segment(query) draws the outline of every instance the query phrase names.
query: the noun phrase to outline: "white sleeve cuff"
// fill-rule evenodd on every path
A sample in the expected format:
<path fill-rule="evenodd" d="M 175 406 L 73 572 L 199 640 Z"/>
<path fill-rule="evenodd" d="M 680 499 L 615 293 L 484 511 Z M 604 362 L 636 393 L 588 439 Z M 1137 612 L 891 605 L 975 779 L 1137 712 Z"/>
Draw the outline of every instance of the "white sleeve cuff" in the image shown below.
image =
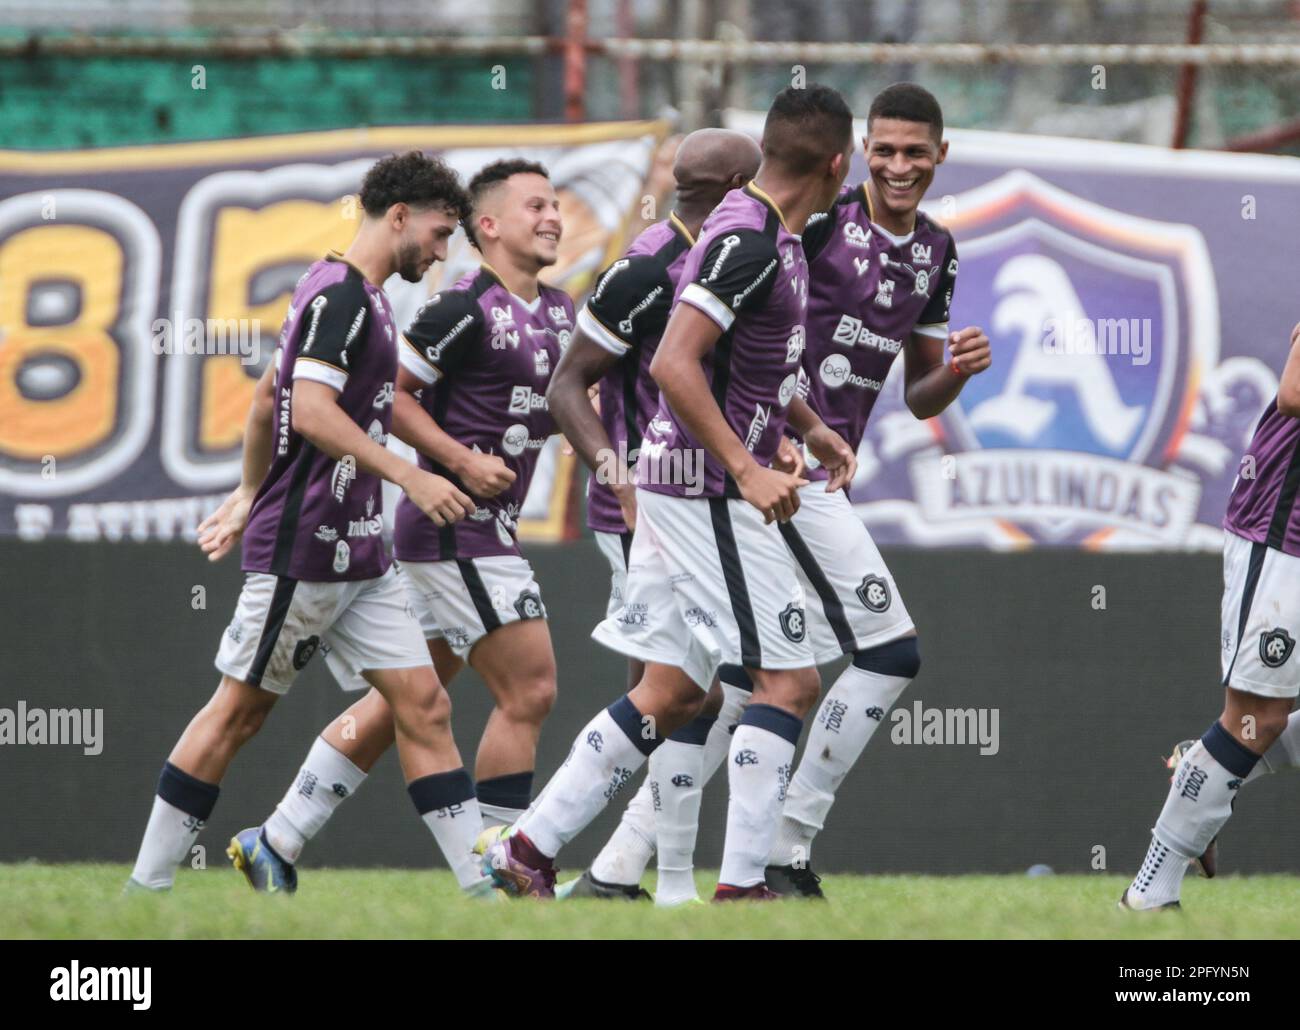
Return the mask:
<path fill-rule="evenodd" d="M 915 327 L 913 331 L 917 334 L 942 340 L 946 340 L 949 333 L 949 323 L 945 322 L 931 325 L 919 325 Z"/>
<path fill-rule="evenodd" d="M 620 357 L 626 354 L 630 349 L 629 345 L 607 329 L 589 310 L 589 305 L 585 305 L 577 315 L 577 327 L 587 336 L 606 350 Z"/>
<path fill-rule="evenodd" d="M 724 303 L 698 283 L 691 282 L 685 287 L 679 299 L 699 309 L 717 323 L 724 332 L 730 329 L 735 319 L 735 315 Z"/>
<path fill-rule="evenodd" d="M 292 378 L 296 380 L 300 378 L 322 383 L 341 393 L 348 380 L 348 374 L 328 363 L 308 357 L 297 357 L 294 364 Z"/>
<path fill-rule="evenodd" d="M 407 338 L 403 335 L 401 339 L 402 345 L 398 349 L 399 364 L 426 385 L 431 385 L 441 380 L 441 373 L 424 358 L 414 347 Z"/>

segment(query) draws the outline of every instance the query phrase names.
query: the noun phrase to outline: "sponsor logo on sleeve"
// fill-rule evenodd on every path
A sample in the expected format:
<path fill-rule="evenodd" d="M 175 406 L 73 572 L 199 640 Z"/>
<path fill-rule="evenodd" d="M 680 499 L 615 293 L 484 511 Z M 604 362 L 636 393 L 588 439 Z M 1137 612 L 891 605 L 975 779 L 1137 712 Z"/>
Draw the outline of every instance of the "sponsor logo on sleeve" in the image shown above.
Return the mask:
<path fill-rule="evenodd" d="M 591 299 L 594 302 L 598 302 L 602 297 L 605 290 L 614 277 L 630 265 L 629 259 L 623 258 L 614 262 L 601 278 Z"/>
<path fill-rule="evenodd" d="M 739 235 L 732 234 L 725 238 L 712 267 L 705 281 L 712 282 L 718 278 L 732 250 L 741 243 Z"/>
<path fill-rule="evenodd" d="M 741 291 L 733 296 L 732 309 L 738 308 L 751 293 L 761 285 L 775 270 L 777 266 L 777 261 L 775 258 L 770 261 L 753 281 Z"/>
<path fill-rule="evenodd" d="M 620 332 L 626 335 L 631 334 L 633 327 L 633 319 L 653 304 L 656 298 L 662 294 L 664 289 L 663 285 L 658 285 L 630 310 L 625 318 L 620 321 L 618 327 Z"/>
<path fill-rule="evenodd" d="M 322 313 L 328 302 L 323 293 L 316 296 L 309 305 L 311 312 L 308 328 L 300 353 L 308 353 L 313 345 Z"/>

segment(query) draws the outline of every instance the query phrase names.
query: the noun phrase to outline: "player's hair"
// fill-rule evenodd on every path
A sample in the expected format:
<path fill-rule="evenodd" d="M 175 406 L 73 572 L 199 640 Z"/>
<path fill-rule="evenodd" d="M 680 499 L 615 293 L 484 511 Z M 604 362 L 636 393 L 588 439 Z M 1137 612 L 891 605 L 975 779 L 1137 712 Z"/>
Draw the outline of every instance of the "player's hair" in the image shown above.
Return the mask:
<path fill-rule="evenodd" d="M 936 141 L 942 138 L 943 128 L 943 118 L 940 105 L 935 96 L 919 84 L 908 82 L 899 82 L 888 86 L 873 99 L 868 115 L 868 133 L 874 120 L 881 117 L 928 124 Z"/>
<path fill-rule="evenodd" d="M 537 174 L 549 180 L 549 173 L 546 167 L 540 163 L 521 159 L 503 159 L 491 163 L 480 169 L 470 180 L 467 188 L 470 206 L 462 217 L 462 226 L 471 244 L 477 249 L 481 249 L 473 227 L 477 211 L 484 196 L 495 186 L 518 174 Z"/>
<path fill-rule="evenodd" d="M 788 87 L 778 94 L 767 114 L 763 132 L 762 147 L 764 157 L 797 176 L 812 173 L 825 161 L 849 147 L 852 131 L 852 114 L 840 93 L 829 86 L 812 84 L 802 89 Z"/>
<path fill-rule="evenodd" d="M 402 155 L 392 154 L 380 160 L 367 171 L 360 190 L 360 201 L 367 214 L 373 217 L 382 216 L 393 204 L 403 203 L 416 208 L 436 208 L 444 210 L 459 219 L 464 218 L 469 208 L 468 196 L 455 172 L 440 159 L 412 150 Z"/>

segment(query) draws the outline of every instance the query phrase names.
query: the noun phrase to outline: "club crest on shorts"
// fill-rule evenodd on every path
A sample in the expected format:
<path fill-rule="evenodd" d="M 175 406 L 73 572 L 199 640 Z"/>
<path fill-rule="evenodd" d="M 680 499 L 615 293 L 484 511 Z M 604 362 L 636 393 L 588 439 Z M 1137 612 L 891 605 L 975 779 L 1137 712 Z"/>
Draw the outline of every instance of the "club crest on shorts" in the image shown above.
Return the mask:
<path fill-rule="evenodd" d="M 789 640 L 798 643 L 804 640 L 806 631 L 805 610 L 792 602 L 778 615 L 782 631 Z"/>
<path fill-rule="evenodd" d="M 315 634 L 297 643 L 294 651 L 292 663 L 295 670 L 301 671 L 316 653 L 320 643 L 320 637 Z"/>
<path fill-rule="evenodd" d="M 545 617 L 545 611 L 538 593 L 530 590 L 523 590 L 513 604 L 521 619 L 537 619 Z"/>
<path fill-rule="evenodd" d="M 1262 632 L 1260 636 L 1259 652 L 1261 660 L 1267 667 L 1276 668 L 1281 666 L 1288 660 L 1295 646 L 1295 641 L 1284 628 L 1276 627 L 1272 630 Z"/>
<path fill-rule="evenodd" d="M 881 613 L 889 609 L 892 599 L 888 582 L 881 577 L 874 575 L 867 575 L 855 592 L 862 604 L 872 612 Z"/>

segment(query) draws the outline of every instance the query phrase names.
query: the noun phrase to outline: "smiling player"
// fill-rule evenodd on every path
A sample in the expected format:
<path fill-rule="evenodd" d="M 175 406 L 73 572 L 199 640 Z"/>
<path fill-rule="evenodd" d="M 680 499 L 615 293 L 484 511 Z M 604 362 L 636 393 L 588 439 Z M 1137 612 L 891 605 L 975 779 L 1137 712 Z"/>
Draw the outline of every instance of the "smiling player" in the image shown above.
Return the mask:
<path fill-rule="evenodd" d="M 450 701 L 434 672 L 417 623 L 379 535 L 365 530 L 382 509 L 381 479 L 400 485 L 411 503 L 442 525 L 473 510 L 473 502 L 446 480 L 397 457 L 385 447 L 398 360 L 392 314 L 381 286 L 393 273 L 417 282 L 435 260 L 442 260 L 467 200 L 453 172 L 438 160 L 413 152 L 380 160 L 366 175 L 359 194 L 365 217 L 347 253 L 315 262 L 296 286 L 274 359 L 263 377 L 248 422 L 242 485 L 200 529 L 201 545 L 216 559 L 242 536 L 245 585 L 215 661 L 223 676 L 213 697 L 192 719 L 163 767 L 154 804 L 128 887 L 165 890 L 217 802 L 219 784 L 236 752 L 258 731 L 270 710 L 319 648 L 329 645 L 387 702 L 411 799 L 466 888 L 483 884 L 468 856 L 480 823 L 473 781 L 462 765 L 450 729 Z M 231 846 L 263 889 L 294 890 L 265 835 L 246 831 Z"/>
<path fill-rule="evenodd" d="M 529 806 L 539 730 L 556 697 L 555 660 L 539 588 L 517 542 L 517 519 L 543 446 L 556 430 L 545 401 L 545 390 L 573 325 L 574 309 L 568 294 L 538 282 L 539 271 L 555 263 L 562 228 L 556 195 L 544 166 L 519 159 L 486 165 L 469 183 L 470 211 L 464 226 L 485 264 L 424 304 L 401 343 L 393 431 L 417 450 L 421 467 L 452 480 L 477 500 L 477 509 L 457 525 L 436 524 L 405 496 L 397 509 L 394 549 L 410 599 L 442 681 L 449 682 L 467 661 L 483 678 L 495 702 L 480 743 L 475 765 L 476 789 L 485 826 L 510 824 Z M 392 714 L 382 695 L 371 691 L 324 730 L 263 831 L 279 857 L 291 865 L 344 798 L 352 795 L 393 740 Z M 332 672 L 347 689 L 363 687 L 348 656 L 332 650 L 326 657 Z M 339 784 L 343 790 L 316 789 L 317 784 Z"/>

